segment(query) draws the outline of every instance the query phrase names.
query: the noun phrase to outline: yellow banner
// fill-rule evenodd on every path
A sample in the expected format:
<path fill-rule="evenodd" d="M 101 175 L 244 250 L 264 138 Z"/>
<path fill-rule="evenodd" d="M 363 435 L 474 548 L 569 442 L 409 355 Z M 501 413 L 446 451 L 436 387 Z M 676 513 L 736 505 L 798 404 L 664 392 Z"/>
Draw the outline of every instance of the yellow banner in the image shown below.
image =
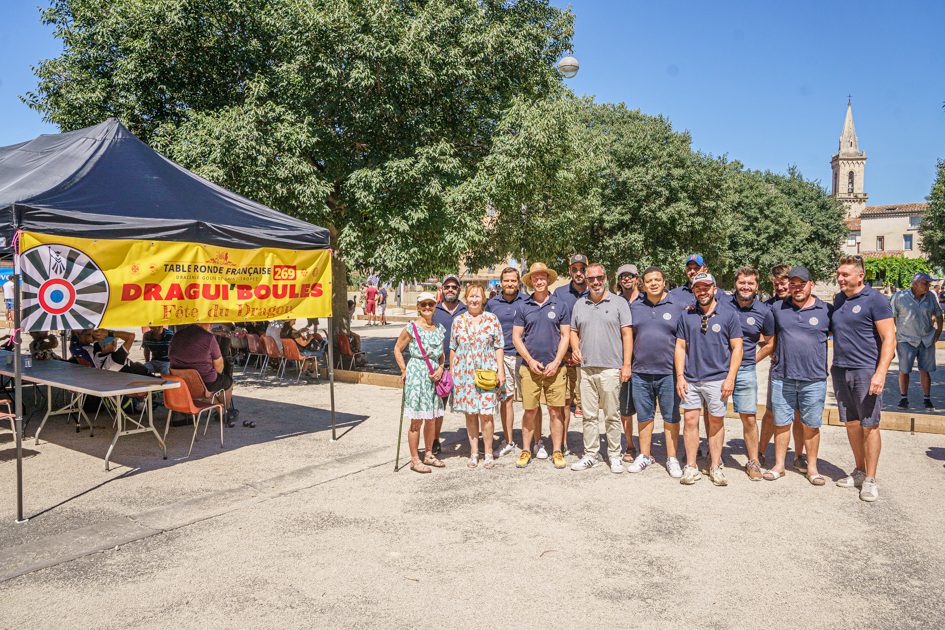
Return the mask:
<path fill-rule="evenodd" d="M 68 238 L 26 232 L 21 235 L 21 263 L 23 328 L 30 331 L 182 324 L 196 322 L 231 322 L 326 317 L 331 315 L 331 258 L 329 250 L 239 249 L 181 242 Z"/>

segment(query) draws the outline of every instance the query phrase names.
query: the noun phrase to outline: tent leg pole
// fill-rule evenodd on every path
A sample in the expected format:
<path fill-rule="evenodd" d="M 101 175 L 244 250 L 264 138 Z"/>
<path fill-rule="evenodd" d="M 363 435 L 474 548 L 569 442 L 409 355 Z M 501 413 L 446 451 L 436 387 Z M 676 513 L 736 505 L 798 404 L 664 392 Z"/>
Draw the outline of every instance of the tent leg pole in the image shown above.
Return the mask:
<path fill-rule="evenodd" d="M 328 317 L 328 324 L 329 337 L 328 350 L 328 370 L 330 390 L 331 419 L 332 435 L 332 441 L 337 440 L 336 433 L 335 395 L 334 388 L 334 379 L 333 368 L 334 364 L 333 349 L 334 342 L 333 325 L 332 317 Z"/>
<path fill-rule="evenodd" d="M 21 353 L 21 294 L 20 287 L 21 279 L 19 273 L 19 261 L 17 260 L 15 265 L 14 280 L 15 289 L 14 296 L 14 348 L 15 412 L 16 485 L 17 499 L 17 523 L 24 523 L 28 521 L 24 516 L 23 469 L 22 444 L 23 436 L 23 399 Z"/>

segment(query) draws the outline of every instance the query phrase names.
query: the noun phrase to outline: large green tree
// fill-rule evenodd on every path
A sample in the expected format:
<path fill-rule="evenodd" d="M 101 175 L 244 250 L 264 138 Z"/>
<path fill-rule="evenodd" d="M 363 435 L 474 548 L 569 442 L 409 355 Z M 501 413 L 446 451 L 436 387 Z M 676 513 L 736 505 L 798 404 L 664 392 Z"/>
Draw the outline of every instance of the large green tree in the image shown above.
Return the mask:
<path fill-rule="evenodd" d="M 94 124 L 111 115 L 120 118 L 132 131 L 176 161 L 215 182 L 284 211 L 329 227 L 341 260 L 397 278 L 418 278 L 450 268 L 482 242 L 487 208 L 451 202 L 451 193 L 475 174 L 480 163 L 492 151 L 492 135 L 514 99 L 540 100 L 562 89 L 553 63 L 570 46 L 572 15 L 541 0 L 56 0 L 43 16 L 63 42 L 63 54 L 38 65 L 39 86 L 24 99 L 64 131 Z"/>
<path fill-rule="evenodd" d="M 921 237 L 921 249 L 927 256 L 932 267 L 939 269 L 945 269 L 945 160 L 939 160 L 937 164 L 937 175 L 931 191 L 927 199 L 929 203 L 926 213 L 919 227 L 919 233 Z"/>

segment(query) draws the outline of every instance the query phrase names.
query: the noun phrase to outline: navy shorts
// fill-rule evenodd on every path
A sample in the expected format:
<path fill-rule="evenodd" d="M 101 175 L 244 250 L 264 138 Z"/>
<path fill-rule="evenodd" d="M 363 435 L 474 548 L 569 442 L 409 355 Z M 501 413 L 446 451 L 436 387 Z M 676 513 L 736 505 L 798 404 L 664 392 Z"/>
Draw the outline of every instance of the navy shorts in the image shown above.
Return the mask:
<path fill-rule="evenodd" d="M 879 427 L 882 405 L 882 397 L 877 395 L 869 394 L 870 383 L 874 370 L 869 368 L 853 369 L 833 367 L 831 373 L 834 390 L 838 405 L 841 422 L 860 421 L 863 427 Z"/>
<path fill-rule="evenodd" d="M 636 412 L 632 387 L 632 380 L 629 380 L 620 384 L 619 400 L 620 416 L 633 416 Z"/>

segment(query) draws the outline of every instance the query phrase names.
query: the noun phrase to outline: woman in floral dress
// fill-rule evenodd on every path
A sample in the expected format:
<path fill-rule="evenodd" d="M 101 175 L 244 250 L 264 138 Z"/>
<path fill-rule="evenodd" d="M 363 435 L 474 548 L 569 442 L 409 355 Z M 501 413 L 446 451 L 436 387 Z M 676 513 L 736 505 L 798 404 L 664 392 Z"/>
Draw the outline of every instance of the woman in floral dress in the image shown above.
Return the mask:
<path fill-rule="evenodd" d="M 408 441 L 411 457 L 411 470 L 420 473 L 431 473 L 431 466 L 441 468 L 446 465 L 433 454 L 432 447 L 435 431 L 435 418 L 443 416 L 444 408 L 442 399 L 436 395 L 435 385 L 442 375 L 444 358 L 443 344 L 446 331 L 444 326 L 432 322 L 436 301 L 431 293 L 423 292 L 417 298 L 419 317 L 405 326 L 399 335 L 394 350 L 394 357 L 401 371 L 401 377 L 404 388 L 404 417 L 410 420 Z M 424 429 L 425 457 L 422 463 L 419 457 L 419 438 L 421 423 Z M 433 370 L 432 375 L 417 341 L 417 334 Z M 409 363 L 404 364 L 403 351 L 409 346 Z"/>
<path fill-rule="evenodd" d="M 481 285 L 469 284 L 465 292 L 465 299 L 468 310 L 453 320 L 450 342 L 451 358 L 451 373 L 454 380 L 453 411 L 465 413 L 471 455 L 467 465 L 471 468 L 478 467 L 478 437 L 481 430 L 483 436 L 485 451 L 484 467 L 493 468 L 493 451 L 494 412 L 499 402 L 499 392 L 503 390 L 504 369 L 500 370 L 499 365 L 504 367 L 503 350 L 504 344 L 501 326 L 497 317 L 491 313 L 484 312 L 485 290 Z M 476 369 L 488 369 L 497 372 L 498 386 L 495 390 L 483 390 L 475 386 L 475 373 Z"/>

